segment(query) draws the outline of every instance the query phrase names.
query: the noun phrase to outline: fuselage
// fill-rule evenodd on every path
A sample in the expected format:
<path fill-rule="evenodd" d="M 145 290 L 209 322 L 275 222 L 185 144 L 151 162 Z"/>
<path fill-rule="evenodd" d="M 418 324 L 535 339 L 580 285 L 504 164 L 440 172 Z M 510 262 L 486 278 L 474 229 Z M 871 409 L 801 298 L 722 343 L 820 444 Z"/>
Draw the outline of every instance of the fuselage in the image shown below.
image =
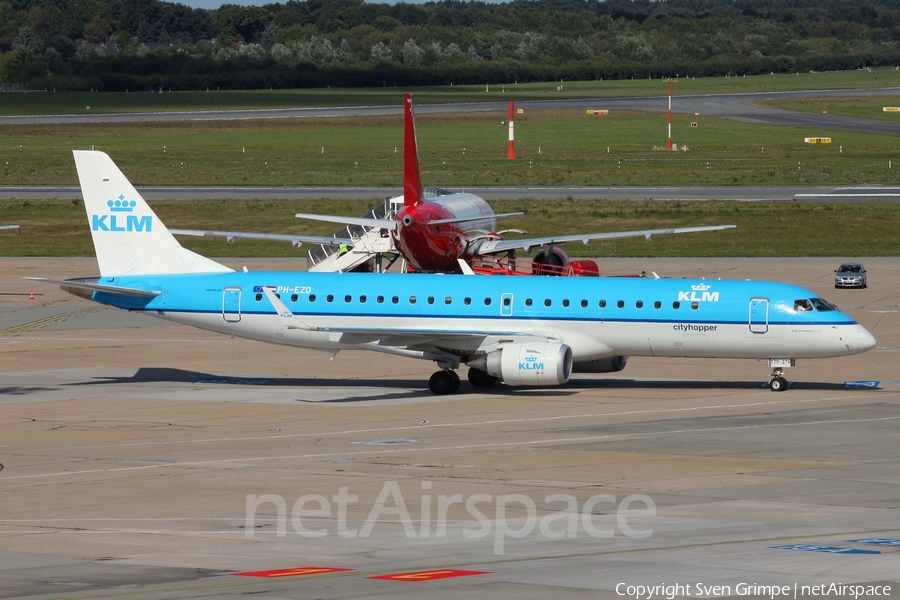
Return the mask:
<path fill-rule="evenodd" d="M 446 351 L 467 358 L 484 351 L 474 337 L 535 336 L 557 340 L 571 347 L 576 362 L 615 355 L 762 359 L 835 357 L 860 353 L 875 346 L 874 337 L 853 319 L 801 286 L 771 282 L 722 280 L 599 278 L 497 278 L 457 275 L 348 274 L 292 272 L 253 272 L 243 273 L 204 274 L 101 278 L 98 283 L 163 292 L 154 298 L 139 298 L 93 292 L 93 300 L 218 332 L 279 344 L 339 350 L 378 342 L 391 335 L 391 346 Z M 290 311 L 313 329 L 288 327 L 261 289 L 271 287 Z M 404 333 L 410 333 L 409 343 L 404 345 Z"/>
<path fill-rule="evenodd" d="M 423 201 L 404 208 L 397 216 L 398 226 L 393 233 L 395 245 L 402 256 L 416 271 L 458 271 L 457 260 L 464 255 L 471 233 L 478 231 L 493 231 L 496 226 L 493 210 L 481 197 L 466 193 L 458 193 Z M 460 222 L 429 224 L 434 221 L 448 219 L 466 219 Z"/>

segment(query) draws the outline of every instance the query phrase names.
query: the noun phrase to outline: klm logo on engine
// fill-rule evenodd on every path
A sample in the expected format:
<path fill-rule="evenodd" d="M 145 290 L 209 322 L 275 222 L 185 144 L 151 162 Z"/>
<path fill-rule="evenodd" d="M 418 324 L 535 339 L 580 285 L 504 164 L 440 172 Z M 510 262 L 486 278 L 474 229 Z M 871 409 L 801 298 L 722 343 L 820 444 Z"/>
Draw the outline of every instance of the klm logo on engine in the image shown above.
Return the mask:
<path fill-rule="evenodd" d="M 691 286 L 691 291 L 680 291 L 678 294 L 678 301 L 691 302 L 718 302 L 720 298 L 720 292 L 709 292 L 711 286 L 704 284 L 696 284 Z"/>
<path fill-rule="evenodd" d="M 108 200 L 107 204 L 111 214 L 97 215 L 91 215 L 91 226 L 93 231 L 124 232 L 152 232 L 152 216 L 138 216 L 131 214 L 136 206 L 136 201 L 125 200 L 124 195 L 120 195 L 118 200 Z"/>
<path fill-rule="evenodd" d="M 535 356 L 526 356 L 525 362 L 519 362 L 519 370 L 540 371 L 544 370 L 544 363 L 538 362 L 538 358 Z"/>

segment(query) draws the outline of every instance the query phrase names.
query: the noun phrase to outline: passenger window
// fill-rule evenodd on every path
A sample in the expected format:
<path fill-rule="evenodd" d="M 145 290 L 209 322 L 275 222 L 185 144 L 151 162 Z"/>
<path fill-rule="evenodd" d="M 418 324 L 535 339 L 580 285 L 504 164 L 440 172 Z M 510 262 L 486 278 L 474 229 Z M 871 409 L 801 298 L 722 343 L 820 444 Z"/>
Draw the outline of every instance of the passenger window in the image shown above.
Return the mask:
<path fill-rule="evenodd" d="M 484 305 L 486 306 L 490 306 L 492 302 L 490 298 L 485 298 L 484 301 Z"/>
<path fill-rule="evenodd" d="M 699 307 L 699 303 L 697 302 L 692 302 L 691 307 L 692 310 L 697 310 Z"/>
<path fill-rule="evenodd" d="M 655 301 L 654 304 L 654 308 L 656 309 L 660 309 L 661 307 L 661 302 L 659 301 Z"/>
<path fill-rule="evenodd" d="M 680 302 L 678 301 L 673 301 L 672 306 L 673 309 L 676 310 L 680 309 Z"/>
<path fill-rule="evenodd" d="M 292 294 L 291 298 L 291 302 L 297 302 L 298 300 L 298 295 L 296 294 Z"/>
<path fill-rule="evenodd" d="M 352 301 L 352 297 L 349 295 L 345 295 L 345 297 L 344 299 L 345 303 L 349 303 Z"/>
<path fill-rule="evenodd" d="M 258 302 L 261 301 L 262 297 L 262 295 L 261 293 L 257 293 L 255 296 L 255 300 Z"/>
<path fill-rule="evenodd" d="M 580 304 L 582 308 L 587 308 L 588 304 L 588 301 L 584 299 L 583 299 Z"/>
<path fill-rule="evenodd" d="M 565 307 L 569 307 L 569 303 L 570 304 L 568 299 L 564 299 L 562 302 L 562 306 Z"/>
<path fill-rule="evenodd" d="M 427 300 L 427 304 L 431 305 L 434 304 L 434 297 L 428 297 Z"/>
<path fill-rule="evenodd" d="M 359 297 L 359 301 L 361 304 L 365 304 L 367 301 L 367 297 L 364 295 L 363 295 Z"/>
<path fill-rule="evenodd" d="M 398 304 L 399 302 L 399 297 L 397 296 L 393 296 L 391 300 L 392 304 Z"/>
<path fill-rule="evenodd" d="M 471 304 L 471 298 L 467 297 L 464 300 L 464 304 L 467 306 Z"/>
<path fill-rule="evenodd" d="M 621 300 L 620 299 L 617 303 L 617 307 L 621 309 L 622 308 L 624 308 L 625 302 Z"/>
<path fill-rule="evenodd" d="M 549 299 L 545 299 L 544 301 L 544 305 L 545 307 L 549 307 L 552 305 L 552 301 Z"/>
<path fill-rule="evenodd" d="M 414 296 L 410 296 L 409 299 L 409 304 L 412 305 L 416 304 L 417 298 Z"/>
<path fill-rule="evenodd" d="M 310 303 L 314 303 L 316 300 L 316 296 L 315 294 L 311 294 L 308 296 L 308 300 Z"/>
<path fill-rule="evenodd" d="M 643 301 L 638 300 L 637 302 L 636 300 L 635 306 L 637 309 L 641 309 L 643 306 Z"/>
<path fill-rule="evenodd" d="M 376 301 L 376 303 L 380 304 L 384 302 L 384 297 L 382 296 L 377 296 Z"/>
<path fill-rule="evenodd" d="M 533 302 L 531 298 L 529 298 L 525 300 L 525 306 L 532 306 Z"/>
<path fill-rule="evenodd" d="M 329 294 L 328 296 L 327 294 L 326 301 L 329 303 L 333 302 L 334 298 L 334 296 Z"/>
<path fill-rule="evenodd" d="M 598 304 L 599 308 L 605 308 L 607 304 L 606 300 L 600 300 Z"/>
<path fill-rule="evenodd" d="M 445 301 L 444 299 L 445 305 L 451 305 L 452 303 L 452 297 L 445 297 Z"/>

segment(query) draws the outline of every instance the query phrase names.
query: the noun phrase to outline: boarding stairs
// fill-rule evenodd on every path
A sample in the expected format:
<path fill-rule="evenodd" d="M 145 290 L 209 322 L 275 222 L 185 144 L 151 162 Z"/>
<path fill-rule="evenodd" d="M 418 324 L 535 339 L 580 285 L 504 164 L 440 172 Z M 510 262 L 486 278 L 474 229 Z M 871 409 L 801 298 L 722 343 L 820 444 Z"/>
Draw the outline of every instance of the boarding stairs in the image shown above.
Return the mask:
<path fill-rule="evenodd" d="M 397 253 L 392 238 L 387 230 L 357 225 L 349 225 L 334 234 L 334 238 L 345 240 L 350 249 L 341 255 L 339 245 L 322 244 L 311 247 L 308 251 L 309 272 L 346 272 L 364 267 L 369 260 L 373 261 L 370 270 L 375 271 L 379 270 L 375 259 L 381 255 Z M 383 204 L 376 207 L 363 217 L 371 219 L 393 219 L 397 209 L 397 198 L 387 198 Z M 403 197 L 399 196 L 399 206 L 402 207 Z"/>

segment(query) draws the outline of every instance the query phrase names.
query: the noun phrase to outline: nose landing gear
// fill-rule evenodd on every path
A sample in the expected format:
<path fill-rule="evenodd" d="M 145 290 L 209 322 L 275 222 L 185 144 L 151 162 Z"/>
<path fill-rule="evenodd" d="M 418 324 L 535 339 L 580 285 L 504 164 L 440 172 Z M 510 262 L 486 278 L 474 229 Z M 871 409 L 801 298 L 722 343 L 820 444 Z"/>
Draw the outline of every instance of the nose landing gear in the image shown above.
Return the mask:
<path fill-rule="evenodd" d="M 789 384 L 787 380 L 784 376 L 784 368 L 795 366 L 795 359 L 769 359 L 768 363 L 771 369 L 772 367 L 771 379 L 768 385 L 773 392 L 778 392 L 785 391 L 788 387 Z"/>
<path fill-rule="evenodd" d="M 769 382 L 769 386 L 772 391 L 776 392 L 785 391 L 788 386 L 788 381 L 783 377 L 781 373 L 782 369 L 775 369 L 775 372 L 773 372 L 771 381 Z"/>

